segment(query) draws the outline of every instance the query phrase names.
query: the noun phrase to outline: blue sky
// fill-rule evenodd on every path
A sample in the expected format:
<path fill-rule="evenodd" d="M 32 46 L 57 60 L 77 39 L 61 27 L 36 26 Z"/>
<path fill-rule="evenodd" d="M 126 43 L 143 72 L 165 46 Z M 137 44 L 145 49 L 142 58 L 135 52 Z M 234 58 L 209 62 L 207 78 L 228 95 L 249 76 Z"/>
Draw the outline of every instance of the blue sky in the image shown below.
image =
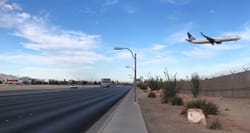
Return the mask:
<path fill-rule="evenodd" d="M 29 76 L 34 78 L 49 79 L 69 79 L 98 80 L 103 77 L 109 77 L 114 80 L 127 81 L 131 81 L 133 71 L 124 66 L 133 66 L 133 60 L 130 53 L 126 50 L 120 51 L 114 51 L 112 47 L 116 46 L 129 48 L 137 54 L 137 75 L 146 78 L 150 75 L 155 76 L 163 76 L 163 71 L 167 68 L 170 74 L 177 73 L 177 78 L 185 78 L 194 72 L 198 72 L 201 75 L 212 75 L 226 71 L 231 71 L 236 68 L 250 67 L 250 18 L 249 14 L 250 10 L 250 1 L 244 0 L 240 1 L 234 0 L 151 0 L 55 0 L 0 0 L 0 42 L 1 47 L 0 52 L 0 73 L 11 74 L 21 76 Z M 213 46 L 209 44 L 205 45 L 199 45 L 191 44 L 185 41 L 187 32 L 191 32 L 196 38 L 201 38 L 200 31 L 212 37 L 231 35 L 237 35 L 241 37 L 240 41 L 234 42 L 227 42 Z"/>

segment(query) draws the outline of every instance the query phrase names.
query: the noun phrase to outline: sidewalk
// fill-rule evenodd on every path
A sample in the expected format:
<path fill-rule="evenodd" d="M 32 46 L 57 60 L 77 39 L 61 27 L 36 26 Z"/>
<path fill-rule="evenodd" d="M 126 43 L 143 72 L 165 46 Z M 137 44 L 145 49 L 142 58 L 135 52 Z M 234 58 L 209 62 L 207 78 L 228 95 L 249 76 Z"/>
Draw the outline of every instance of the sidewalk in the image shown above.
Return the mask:
<path fill-rule="evenodd" d="M 144 120 L 142 114 L 139 104 L 134 102 L 134 91 L 132 88 L 125 97 L 117 107 L 113 113 L 111 118 L 106 125 L 100 132 L 103 133 L 148 133 L 146 128 Z"/>

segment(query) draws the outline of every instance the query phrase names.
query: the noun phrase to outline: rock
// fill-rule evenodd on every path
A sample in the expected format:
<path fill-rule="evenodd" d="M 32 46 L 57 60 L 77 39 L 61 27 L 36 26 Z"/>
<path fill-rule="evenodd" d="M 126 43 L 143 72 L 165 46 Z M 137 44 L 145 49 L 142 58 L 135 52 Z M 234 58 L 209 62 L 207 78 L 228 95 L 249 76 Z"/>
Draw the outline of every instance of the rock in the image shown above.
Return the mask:
<path fill-rule="evenodd" d="M 147 91 L 150 93 L 152 91 L 150 87 L 147 87 Z"/>
<path fill-rule="evenodd" d="M 189 122 L 194 123 L 200 123 L 205 126 L 207 124 L 205 116 L 202 110 L 197 108 L 190 108 L 192 109 L 188 109 L 187 114 L 187 118 Z"/>
<path fill-rule="evenodd" d="M 161 89 L 159 90 L 160 96 L 160 97 L 164 97 L 165 94 L 164 93 L 163 89 Z"/>

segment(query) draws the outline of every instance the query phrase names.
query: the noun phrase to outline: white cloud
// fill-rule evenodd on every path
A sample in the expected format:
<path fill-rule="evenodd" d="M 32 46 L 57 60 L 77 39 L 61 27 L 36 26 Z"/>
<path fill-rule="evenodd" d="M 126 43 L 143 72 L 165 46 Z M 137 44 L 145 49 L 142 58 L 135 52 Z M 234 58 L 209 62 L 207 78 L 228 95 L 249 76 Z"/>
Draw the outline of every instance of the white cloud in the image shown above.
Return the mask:
<path fill-rule="evenodd" d="M 223 44 L 215 45 L 217 44 L 213 45 L 209 45 L 211 44 L 206 45 L 202 45 L 203 48 L 213 50 L 220 51 L 233 50 L 240 49 L 243 47 L 240 45 L 231 43 L 227 43 L 226 45 L 222 43 Z"/>
<path fill-rule="evenodd" d="M 137 54 L 137 59 L 138 65 L 140 65 L 144 67 L 147 66 L 155 66 L 153 65 L 161 66 L 165 66 L 166 64 L 170 64 L 177 63 L 181 60 L 174 56 L 172 51 L 165 50 L 163 49 L 167 46 L 160 44 L 153 44 L 151 47 L 139 49 L 134 48 L 130 48 Z M 132 61 L 133 59 L 130 52 L 126 50 L 122 51 L 119 51 L 115 52 L 114 58 L 116 58 L 113 60 L 123 60 Z"/>
<path fill-rule="evenodd" d="M 215 77 L 232 73 L 244 71 L 245 68 L 250 68 L 250 64 L 248 63 L 249 64 L 245 63 L 250 61 L 250 58 L 245 58 L 243 59 L 235 60 L 227 62 L 215 63 L 216 64 L 202 65 L 193 67 L 190 69 L 194 72 L 197 72 L 205 77 Z M 185 69 L 184 70 L 185 72 Z"/>
<path fill-rule="evenodd" d="M 241 25 L 241 30 L 232 32 L 222 32 L 221 35 L 226 36 L 230 36 L 235 35 L 240 37 L 241 39 L 239 41 L 243 40 L 244 41 L 250 41 L 250 22 L 246 22 L 245 25 L 244 23 L 242 27 Z"/>
<path fill-rule="evenodd" d="M 85 33 L 81 32 L 66 30 L 60 29 L 55 26 L 49 25 L 44 22 L 45 21 L 41 16 L 40 18 L 35 16 L 33 16 L 28 13 L 17 10 L 13 10 L 12 12 L 0 12 L 2 16 L 0 19 L 0 26 L 11 29 L 13 29 L 15 35 L 22 38 L 26 39 L 28 42 L 23 44 L 25 47 L 34 50 L 43 50 L 43 49 L 47 50 L 70 49 L 81 49 L 86 50 L 90 49 L 95 48 L 98 46 L 100 40 L 100 36 L 98 35 L 89 35 Z M 10 6 L 11 6 L 11 4 L 3 3 L 2 2 L 1 7 Z"/>
<path fill-rule="evenodd" d="M 234 32 L 224 33 L 227 35 L 236 35 L 241 37 L 241 40 L 250 41 L 250 24 L 246 24 L 243 28 L 243 30 L 242 31 Z"/>
<path fill-rule="evenodd" d="M 64 65 L 73 64 L 92 64 L 96 62 L 101 60 L 104 61 L 109 61 L 110 59 L 102 55 L 89 51 L 84 52 L 80 51 L 62 51 L 60 52 L 51 53 L 41 54 L 36 54 L 38 55 L 23 53 L 0 54 L 0 60 L 5 61 L 21 64 L 32 64 L 36 65 L 47 64 L 59 65 L 58 64 Z"/>
<path fill-rule="evenodd" d="M 51 50 L 66 49 L 89 49 L 97 47 L 98 44 L 100 40 L 100 36 L 98 35 L 90 35 L 80 32 L 60 29 L 50 25 L 46 24 L 44 19 L 35 16 L 31 16 L 31 15 L 25 12 L 20 11 L 12 12 L 1 12 L 0 13 L 3 17 L 0 18 L 0 26 L 4 27 L 5 28 L 9 28 L 14 30 L 14 35 L 25 39 L 29 42 L 23 44 L 25 47 L 34 50 L 40 50 L 47 49 Z"/>
<path fill-rule="evenodd" d="M 154 44 L 152 48 L 152 50 L 154 50 L 158 51 L 163 49 L 167 46 L 166 45 L 158 44 Z"/>
<path fill-rule="evenodd" d="M 182 59 L 178 59 L 178 57 L 176 57 L 173 51 L 170 51 L 170 49 L 165 49 L 166 47 L 166 45 L 158 44 L 153 44 L 151 47 L 142 49 L 138 49 L 137 52 L 138 57 L 137 58 L 139 63 L 137 64 L 144 66 L 155 66 L 153 65 L 160 66 L 167 66 L 167 64 L 173 64 L 177 63 Z"/>
<path fill-rule="evenodd" d="M 17 3 L 7 4 L 6 5 L 7 0 L 0 0 L 0 10 L 5 11 L 21 10 L 21 8 Z"/>
<path fill-rule="evenodd" d="M 192 50 L 181 52 L 186 56 L 194 58 L 212 58 L 216 56 L 216 55 L 215 51 L 207 49 L 205 49 L 202 47 L 194 47 Z"/>
<path fill-rule="evenodd" d="M 170 33 L 170 35 L 165 38 L 166 43 L 171 44 L 182 43 L 186 41 L 185 39 L 187 38 L 187 33 L 191 28 L 193 25 L 193 23 L 191 22 L 189 22 L 185 24 L 181 26 L 180 25 L 180 29 L 172 33 Z"/>
<path fill-rule="evenodd" d="M 242 47 L 236 44 L 231 44 L 223 45 L 225 44 L 217 45 L 213 45 L 215 46 L 208 44 L 206 45 L 199 45 L 190 50 L 182 52 L 185 55 L 189 57 L 198 58 L 203 58 L 207 59 L 216 57 L 217 55 L 225 51 L 241 49 Z"/>
<path fill-rule="evenodd" d="M 90 8 L 86 8 L 84 9 L 80 9 L 79 13 L 80 12 L 81 13 L 92 14 L 96 14 L 98 13 Z"/>
<path fill-rule="evenodd" d="M 78 80 L 77 78 L 86 80 L 86 77 L 83 77 L 87 74 L 93 69 L 89 67 L 82 67 L 77 69 L 73 69 L 69 67 L 70 68 L 54 68 L 36 67 L 24 67 L 22 70 L 22 72 L 29 74 L 30 77 L 41 79 L 54 79 L 65 80 L 63 79 L 67 78 L 67 80 L 74 79 L 74 80 Z M 29 73 L 31 72 L 37 72 L 35 73 Z M 88 76 L 90 76 L 89 74 Z"/>
<path fill-rule="evenodd" d="M 132 59 L 132 55 L 131 54 L 129 51 L 117 51 L 114 57 L 117 59 L 126 59 L 127 60 L 128 59 Z"/>
<path fill-rule="evenodd" d="M 242 33 L 241 31 L 238 35 L 242 38 L 241 39 L 245 40 L 250 41 L 250 27 L 246 27 L 246 28 Z"/>
<path fill-rule="evenodd" d="M 14 53 L 0 53 L 0 60 L 1 60 L 18 64 L 45 65 L 52 65 L 63 66 L 69 64 L 77 65 L 73 68 L 79 70 L 79 65 L 87 66 L 88 64 L 92 64 L 101 61 L 108 61 L 111 59 L 101 54 L 96 53 L 95 51 L 99 46 L 101 42 L 101 38 L 100 35 L 90 35 L 82 32 L 62 29 L 54 25 L 52 25 L 48 22 L 48 13 L 43 17 L 34 16 L 28 13 L 23 11 L 21 7 L 17 3 L 9 4 L 9 2 L 5 0 L 0 0 L 0 28 L 4 28 L 9 30 L 13 36 L 15 36 L 27 40 L 21 43 L 24 49 L 20 52 Z M 22 51 L 26 51 L 27 49 L 32 50 L 32 54 L 23 52 Z M 117 1 L 109 1 L 114 3 Z"/>
<path fill-rule="evenodd" d="M 190 0 L 160 0 L 160 2 L 167 3 L 175 5 L 183 5 L 188 3 L 192 1 Z"/>
<path fill-rule="evenodd" d="M 125 5 L 127 6 L 123 6 L 123 10 L 128 13 L 130 14 L 134 14 L 139 11 L 138 10 L 138 9 L 130 5 Z"/>
<path fill-rule="evenodd" d="M 69 49 L 73 49 L 71 50 L 78 49 L 87 50 L 89 49 L 96 48 L 99 42 L 100 38 L 98 35 L 88 35 L 84 33 L 79 32 L 63 31 L 62 30 L 56 31 L 51 31 L 47 29 L 45 29 L 35 25 L 28 25 L 25 27 L 20 31 L 16 33 L 15 34 L 15 35 L 26 39 L 30 41 L 29 43 L 25 43 L 24 46 L 27 48 L 35 50 L 50 50 Z M 52 32 L 57 32 L 55 33 Z"/>
<path fill-rule="evenodd" d="M 177 59 L 172 57 L 167 57 L 168 56 L 164 57 L 151 57 L 151 59 L 145 60 L 144 60 L 139 64 L 143 66 L 147 65 L 151 66 L 156 65 L 161 65 L 172 64 L 177 63 L 180 61 L 178 60 Z"/>
<path fill-rule="evenodd" d="M 105 0 L 104 5 L 107 6 L 115 5 L 120 1 L 118 0 Z"/>
<path fill-rule="evenodd" d="M 186 41 L 184 40 L 188 37 L 186 37 L 186 31 L 188 30 L 180 30 L 182 31 L 178 31 L 174 33 L 173 33 L 169 36 L 166 38 L 165 39 L 166 42 L 172 44 L 181 43 Z"/>

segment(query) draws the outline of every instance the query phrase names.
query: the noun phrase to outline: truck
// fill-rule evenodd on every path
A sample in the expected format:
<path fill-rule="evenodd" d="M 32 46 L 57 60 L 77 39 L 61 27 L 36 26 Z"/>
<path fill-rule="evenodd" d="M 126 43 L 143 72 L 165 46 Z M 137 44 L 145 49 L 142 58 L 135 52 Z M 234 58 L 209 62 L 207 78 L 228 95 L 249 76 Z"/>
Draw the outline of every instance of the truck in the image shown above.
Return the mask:
<path fill-rule="evenodd" d="M 112 84 L 112 82 L 110 78 L 102 78 L 101 81 L 101 86 L 104 87 L 110 87 Z"/>

